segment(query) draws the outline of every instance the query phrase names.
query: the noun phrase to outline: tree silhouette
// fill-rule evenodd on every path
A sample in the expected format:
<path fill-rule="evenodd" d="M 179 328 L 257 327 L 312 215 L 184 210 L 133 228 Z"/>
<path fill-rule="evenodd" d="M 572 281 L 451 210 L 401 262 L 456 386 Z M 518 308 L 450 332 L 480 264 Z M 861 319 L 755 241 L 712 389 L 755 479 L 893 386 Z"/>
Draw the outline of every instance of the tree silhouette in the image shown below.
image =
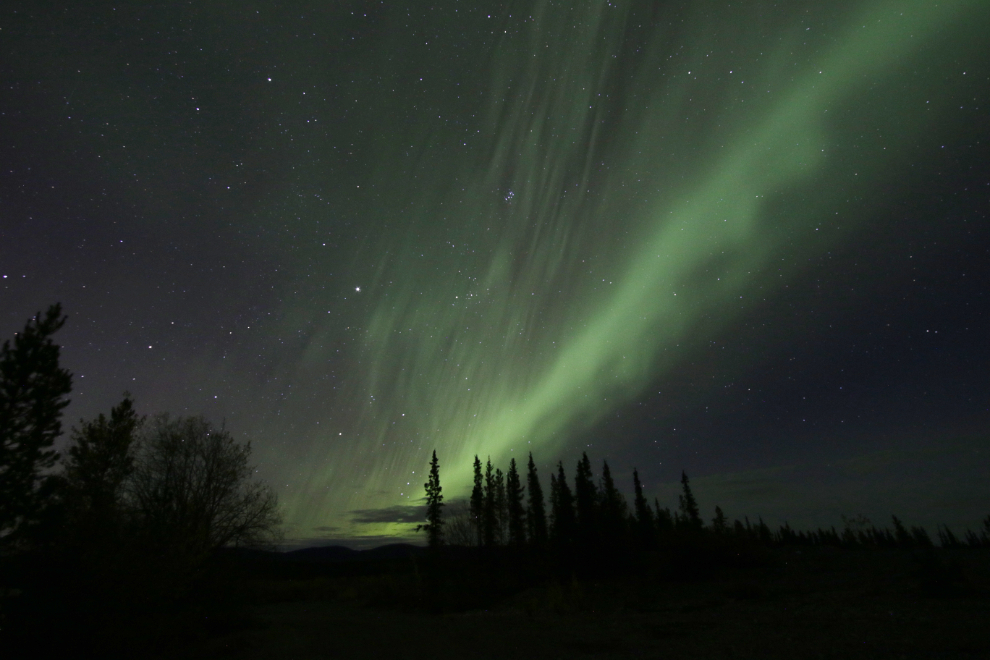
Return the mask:
<path fill-rule="evenodd" d="M 496 524 L 495 533 L 496 545 L 504 545 L 506 540 L 508 516 L 505 483 L 505 479 L 504 475 L 500 469 L 495 469 L 495 518 Z"/>
<path fill-rule="evenodd" d="M 281 516 L 274 491 L 268 486 L 253 479 L 254 471 L 249 463 L 250 443 L 238 444 L 226 430 L 215 427 L 203 417 L 172 418 L 164 414 L 154 418 L 142 440 L 142 446 L 130 484 L 130 495 L 136 508 L 146 542 L 180 562 L 198 562 L 215 549 L 226 546 L 268 546 L 280 539 Z"/>
<path fill-rule="evenodd" d="M 914 543 L 917 547 L 926 548 L 933 548 L 933 543 L 927 531 L 922 526 L 912 526 L 911 533 Z"/>
<path fill-rule="evenodd" d="M 136 434 L 143 420 L 137 416 L 130 396 L 125 393 L 123 401 L 112 409 L 109 420 L 102 414 L 92 421 L 80 420 L 80 426 L 73 428 L 62 475 L 66 518 L 64 531 L 68 536 L 67 545 L 82 546 L 101 556 L 100 563 L 105 564 L 115 552 L 107 551 L 110 545 L 121 545 L 125 512 L 124 501 L 127 482 L 134 472 Z"/>
<path fill-rule="evenodd" d="M 525 513 L 523 503 L 524 494 L 517 468 L 516 461 L 512 457 L 506 479 L 506 496 L 508 519 L 508 536 L 509 544 L 516 547 L 520 547 L 525 543 L 526 537 Z"/>
<path fill-rule="evenodd" d="M 965 535 L 967 545 L 972 548 L 979 548 L 988 545 L 988 541 L 990 541 L 984 533 L 979 533 L 967 528 Z"/>
<path fill-rule="evenodd" d="M 914 543 L 911 535 L 900 520 L 898 519 L 896 515 L 892 515 L 892 518 L 895 529 L 895 535 L 898 545 L 907 548 L 913 547 Z"/>
<path fill-rule="evenodd" d="M 26 323 L 23 331 L 15 336 L 13 342 L 5 341 L 0 352 L 0 543 L 9 544 L 18 542 L 30 526 L 37 522 L 54 489 L 55 479 L 44 472 L 54 466 L 58 454 L 50 448 L 61 432 L 61 414 L 69 402 L 67 396 L 71 390 L 71 374 L 59 366 L 60 347 L 52 341 L 52 335 L 64 325 L 66 319 L 59 304 L 54 304 L 42 316 L 40 312 Z"/>
<path fill-rule="evenodd" d="M 569 548 L 574 541 L 575 524 L 574 501 L 573 495 L 567 483 L 562 462 L 558 462 L 558 475 L 551 475 L 551 506 L 550 537 L 555 547 L 559 550 Z"/>
<path fill-rule="evenodd" d="M 669 508 L 665 508 L 661 509 L 658 501 L 655 497 L 654 501 L 654 505 L 656 520 L 656 527 L 658 535 L 665 536 L 674 530 L 674 522 Z"/>
<path fill-rule="evenodd" d="M 599 507 L 599 520 L 602 539 L 599 539 L 606 544 L 617 547 L 623 543 L 626 536 L 626 519 L 628 514 L 625 499 L 615 486 L 607 461 L 603 461 L 602 475 L 599 491 L 600 502 Z"/>
<path fill-rule="evenodd" d="M 149 600 L 147 573 L 159 572 L 152 580 L 169 592 L 174 588 L 174 581 L 162 580 L 159 567 L 148 563 L 148 549 L 135 543 L 135 515 L 127 496 L 135 466 L 137 438 L 143 419 L 136 414 L 131 397 L 125 393 L 122 401 L 111 409 L 109 419 L 102 413 L 92 420 L 82 420 L 71 430 L 70 443 L 63 457 L 60 528 L 53 531 L 57 544 L 53 546 L 55 563 L 67 572 L 60 584 L 74 607 L 109 617 L 119 616 L 138 603 Z"/>
<path fill-rule="evenodd" d="M 535 464 L 531 452 L 529 456 L 527 480 L 528 508 L 526 519 L 527 525 L 528 537 L 531 544 L 537 547 L 543 547 L 547 540 L 547 526 L 544 499 Z"/>
<path fill-rule="evenodd" d="M 702 529 L 703 525 L 697 503 L 690 488 L 688 476 L 682 470 L 682 478 L 681 480 L 683 493 L 679 497 L 679 511 L 681 515 L 682 523 L 685 527 L 696 530 Z"/>
<path fill-rule="evenodd" d="M 455 502 L 444 504 L 443 525 L 444 545 L 451 545 L 467 547 L 477 546 L 478 541 L 478 528 L 468 506 L 468 502 Z"/>
<path fill-rule="evenodd" d="M 937 532 L 941 548 L 956 548 L 961 547 L 960 541 L 947 525 L 941 525 L 937 527 Z"/>
<path fill-rule="evenodd" d="M 479 458 L 476 454 L 473 467 L 474 469 L 474 482 L 470 500 L 470 513 L 477 537 L 477 545 L 481 547 L 484 543 L 484 530 L 483 519 L 485 508 L 485 502 L 482 477 L 482 466 Z"/>
<path fill-rule="evenodd" d="M 421 529 L 427 533 L 429 547 L 435 549 L 444 544 L 444 532 L 443 528 L 444 522 L 442 515 L 443 501 L 442 488 L 440 484 L 438 459 L 434 449 L 432 456 L 428 480 L 424 485 L 426 496 L 426 515 L 427 523 L 417 527 L 417 532 Z"/>
<path fill-rule="evenodd" d="M 497 523 L 496 502 L 496 485 L 493 465 L 489 456 L 486 467 L 484 485 L 484 499 L 482 515 L 482 545 L 486 547 L 493 547 L 496 542 L 496 527 Z"/>
<path fill-rule="evenodd" d="M 769 528 L 763 520 L 761 515 L 759 517 L 759 521 L 756 530 L 760 542 L 765 545 L 770 545 L 773 539 L 772 534 Z"/>
<path fill-rule="evenodd" d="M 712 521 L 712 530 L 718 534 L 724 534 L 728 530 L 726 519 L 723 512 L 719 506 L 716 506 L 715 511 L 715 516 Z"/>
<path fill-rule="evenodd" d="M 594 545 L 596 540 L 597 524 L 598 493 L 593 480 L 590 461 L 584 452 L 577 465 L 575 479 L 575 489 L 574 494 L 576 506 L 577 528 L 577 536 L 581 545 L 586 547 Z"/>
<path fill-rule="evenodd" d="M 73 428 L 63 474 L 72 500 L 73 508 L 103 513 L 117 508 L 123 498 L 125 481 L 133 474 L 135 457 L 133 449 L 137 432 L 143 420 L 136 414 L 129 394 L 125 393 L 121 402 L 111 410 L 109 420 L 101 413 L 94 421 L 80 421 L 80 427 Z"/>
<path fill-rule="evenodd" d="M 637 540 L 640 546 L 645 549 L 652 549 L 655 544 L 655 526 L 653 514 L 643 493 L 643 487 L 638 475 L 638 471 L 635 468 L 633 472 L 634 494 L 634 508 L 637 532 Z"/>

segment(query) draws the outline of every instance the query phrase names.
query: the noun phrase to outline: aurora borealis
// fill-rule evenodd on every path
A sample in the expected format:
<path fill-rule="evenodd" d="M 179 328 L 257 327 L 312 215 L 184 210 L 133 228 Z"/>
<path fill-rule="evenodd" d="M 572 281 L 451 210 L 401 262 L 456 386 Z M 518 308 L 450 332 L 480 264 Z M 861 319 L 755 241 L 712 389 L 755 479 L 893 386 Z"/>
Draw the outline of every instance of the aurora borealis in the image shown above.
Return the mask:
<path fill-rule="evenodd" d="M 957 524 L 987 513 L 988 325 L 990 167 L 987 162 L 990 8 L 978 0 L 814 3 L 615 2 L 399 3 L 354 1 L 294 5 L 213 3 L 165 10 L 104 7 L 4 10 L 3 173 L 0 259 L 3 333 L 8 337 L 33 312 L 59 299 L 71 318 L 62 336 L 66 364 L 76 375 L 70 420 L 105 410 L 128 388 L 144 413 L 207 414 L 252 443 L 260 474 L 278 487 L 294 539 L 375 539 L 407 535 L 431 451 L 437 449 L 447 498 L 465 495 L 475 453 L 501 464 L 532 450 L 544 475 L 561 458 L 569 470 L 582 450 L 624 476 L 636 465 L 657 494 L 688 470 L 704 507 L 715 497 L 730 516 L 762 514 L 822 525 L 860 511 Z M 936 492 L 911 501 L 920 479 Z"/>

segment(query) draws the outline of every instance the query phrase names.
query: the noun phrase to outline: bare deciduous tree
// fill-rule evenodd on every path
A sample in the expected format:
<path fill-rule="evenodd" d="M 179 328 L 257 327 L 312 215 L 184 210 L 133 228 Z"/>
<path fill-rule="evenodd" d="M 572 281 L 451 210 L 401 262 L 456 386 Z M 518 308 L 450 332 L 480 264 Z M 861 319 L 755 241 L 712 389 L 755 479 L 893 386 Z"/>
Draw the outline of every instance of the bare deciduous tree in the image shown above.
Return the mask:
<path fill-rule="evenodd" d="M 142 528 L 155 544 L 179 552 L 199 555 L 226 546 L 270 546 L 279 540 L 281 517 L 276 495 L 270 487 L 252 478 L 253 468 L 249 465 L 250 443 L 238 444 L 225 429 L 215 427 L 202 417 L 172 417 L 161 415 L 152 420 L 146 429 L 131 482 L 130 497 Z"/>
<path fill-rule="evenodd" d="M 472 512 L 470 503 L 463 500 L 456 500 L 444 504 L 447 509 L 444 519 L 445 523 L 444 527 L 445 539 L 449 545 L 471 547 L 479 545 L 478 538 L 476 520 Z"/>

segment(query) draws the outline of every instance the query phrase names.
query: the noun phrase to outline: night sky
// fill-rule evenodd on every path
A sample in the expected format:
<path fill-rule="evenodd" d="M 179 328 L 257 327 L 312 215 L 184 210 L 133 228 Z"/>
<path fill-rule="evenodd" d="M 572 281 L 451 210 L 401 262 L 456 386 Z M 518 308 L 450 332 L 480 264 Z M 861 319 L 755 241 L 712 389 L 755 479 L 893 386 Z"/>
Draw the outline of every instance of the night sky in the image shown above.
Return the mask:
<path fill-rule="evenodd" d="M 128 389 L 141 413 L 204 414 L 252 445 L 259 476 L 274 485 L 285 508 L 290 544 L 341 542 L 360 547 L 412 536 L 431 452 L 436 448 L 447 501 L 466 496 L 475 453 L 503 468 L 533 451 L 545 486 L 558 459 L 570 475 L 583 450 L 598 469 L 605 458 L 627 492 L 636 466 L 650 494 L 674 508 L 681 470 L 687 470 L 706 519 L 718 503 L 728 515 L 796 526 L 842 525 L 840 515 L 865 515 L 883 526 L 893 512 L 910 524 L 974 526 L 990 512 L 990 8 L 984 0 L 722 2 L 642 0 L 336 2 L 71 3 L 7 2 L 0 18 L 0 337 L 10 338 L 35 312 L 60 301 L 70 320 L 57 337 L 75 384 L 65 426 L 110 409 Z"/>

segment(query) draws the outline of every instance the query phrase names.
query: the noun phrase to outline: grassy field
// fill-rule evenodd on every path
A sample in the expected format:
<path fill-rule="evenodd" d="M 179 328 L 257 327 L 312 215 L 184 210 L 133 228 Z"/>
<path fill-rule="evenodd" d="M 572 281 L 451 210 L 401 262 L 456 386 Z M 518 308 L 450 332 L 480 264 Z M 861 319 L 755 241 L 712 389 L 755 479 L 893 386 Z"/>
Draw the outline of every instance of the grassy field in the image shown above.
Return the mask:
<path fill-rule="evenodd" d="M 776 549 L 761 566 L 721 571 L 718 575 L 691 581 L 653 577 L 553 582 L 508 593 L 481 608 L 423 607 L 424 582 L 418 572 L 389 572 L 374 575 L 254 580 L 248 586 L 243 607 L 198 624 L 198 632 L 167 646 L 159 657 L 274 659 L 352 658 L 356 659 L 481 658 L 990 658 L 990 553 L 978 550 L 924 551 L 809 549 Z"/>

